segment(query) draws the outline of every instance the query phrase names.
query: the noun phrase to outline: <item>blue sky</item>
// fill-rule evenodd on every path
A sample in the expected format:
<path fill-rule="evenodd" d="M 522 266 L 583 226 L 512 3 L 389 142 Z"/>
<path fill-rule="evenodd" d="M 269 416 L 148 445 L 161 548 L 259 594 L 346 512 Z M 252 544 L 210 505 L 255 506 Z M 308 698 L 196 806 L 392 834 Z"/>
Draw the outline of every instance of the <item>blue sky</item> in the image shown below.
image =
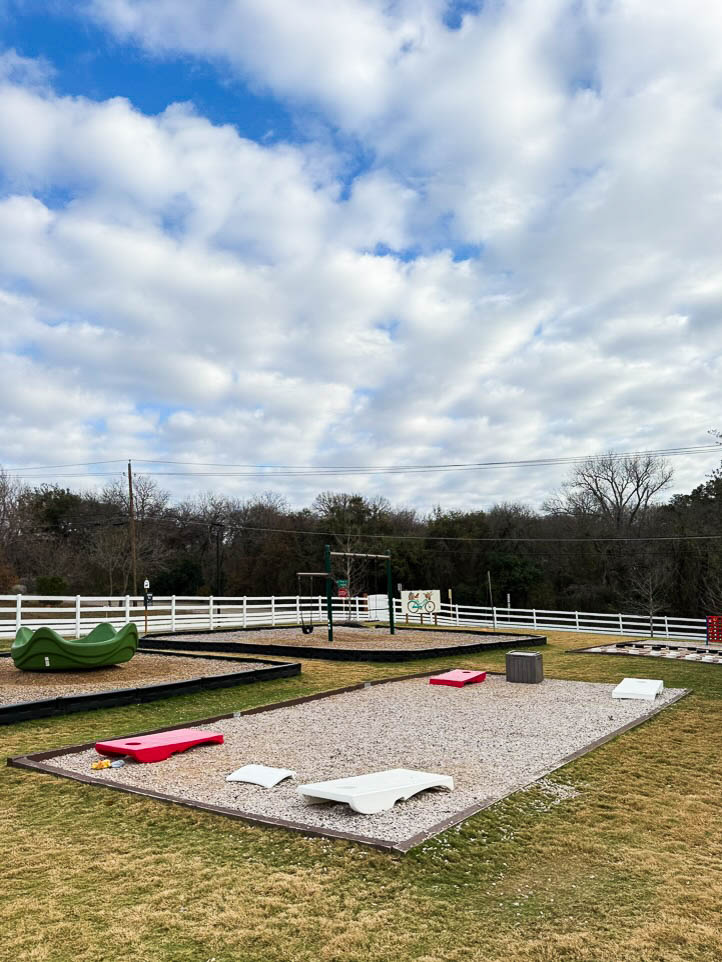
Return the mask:
<path fill-rule="evenodd" d="M 703 444 L 719 425 L 722 282 L 719 271 L 722 12 L 706 0 L 660 6 L 649 0 L 524 0 L 448 4 L 440 0 L 320 0 L 310 7 L 285 0 L 91 0 L 74 3 L 0 2 L 0 339 L 8 407 L 0 433 L 0 463 L 8 467 L 135 458 L 250 464 L 425 464 L 561 456 Z M 263 481 L 295 504 L 306 503 L 321 487 L 350 488 L 418 507 L 485 507 L 503 499 L 539 503 L 564 479 L 561 469 Z M 257 479 L 167 479 L 177 497 L 213 486 L 239 498 L 258 491 Z M 718 462 L 714 455 L 677 460 L 676 490 L 690 489 Z"/>
<path fill-rule="evenodd" d="M 53 85 L 58 94 L 85 97 L 100 101 L 115 97 L 126 97 L 143 113 L 158 114 L 177 101 L 190 101 L 200 113 L 216 124 L 232 123 L 243 136 L 260 141 L 294 139 L 297 135 L 293 118 L 281 102 L 258 89 L 254 90 L 230 71 L 189 57 L 152 57 L 133 43 L 113 35 L 97 23 L 82 14 L 82 4 L 40 2 L 36 0 L 11 0 L 1 18 L 3 48 L 13 48 L 24 57 L 45 60 L 53 69 Z"/>

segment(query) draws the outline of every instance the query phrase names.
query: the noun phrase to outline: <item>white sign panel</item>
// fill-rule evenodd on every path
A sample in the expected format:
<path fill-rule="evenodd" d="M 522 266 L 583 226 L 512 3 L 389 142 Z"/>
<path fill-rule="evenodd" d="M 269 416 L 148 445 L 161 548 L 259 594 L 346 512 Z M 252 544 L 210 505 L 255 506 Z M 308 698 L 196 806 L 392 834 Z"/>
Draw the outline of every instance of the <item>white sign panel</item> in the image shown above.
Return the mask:
<path fill-rule="evenodd" d="M 420 589 L 416 590 L 402 591 L 401 595 L 402 601 L 402 610 L 405 615 L 432 615 L 441 611 L 441 598 L 439 589 Z"/>

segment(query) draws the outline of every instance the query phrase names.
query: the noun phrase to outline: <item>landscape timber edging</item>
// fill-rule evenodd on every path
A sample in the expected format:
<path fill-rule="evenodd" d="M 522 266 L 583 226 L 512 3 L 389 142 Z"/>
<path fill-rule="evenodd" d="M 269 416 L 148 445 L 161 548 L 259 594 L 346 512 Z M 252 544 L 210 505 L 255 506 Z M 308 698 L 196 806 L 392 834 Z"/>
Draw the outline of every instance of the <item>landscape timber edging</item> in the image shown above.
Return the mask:
<path fill-rule="evenodd" d="M 0 706 L 0 724 L 10 724 L 47 717 L 56 717 L 78 712 L 156 701 L 169 697 L 238 686 L 255 682 L 295 676 L 301 673 L 301 665 L 297 662 L 278 662 L 260 658 L 248 658 L 243 661 L 256 662 L 266 667 L 217 675 L 199 676 L 184 680 L 80 694 L 61 696 L 33 701 L 18 702 Z M 208 656 L 158 651 L 154 652 L 145 651 L 144 654 L 155 654 L 159 657 L 184 657 L 195 658 L 210 657 L 216 660 L 238 663 L 238 659 L 213 655 Z M 10 657 L 10 653 L 0 653 L 0 657 Z"/>
<path fill-rule="evenodd" d="M 222 815 L 253 824 L 296 831 L 308 837 L 333 838 L 359 843 L 385 852 L 404 854 L 421 843 L 523 789 L 532 787 L 541 776 L 521 781 L 500 797 L 486 798 L 412 836 L 397 842 L 328 829 L 316 828 L 294 821 L 249 813 L 151 790 L 142 790 L 136 786 L 118 782 L 110 783 L 99 777 L 51 767 L 46 764 L 50 759 L 67 754 L 77 753 L 94 747 L 94 742 L 7 758 L 7 765 L 73 780 L 81 783 L 123 792 L 182 806 L 186 808 Z M 261 713 L 310 702 L 375 686 L 430 676 L 434 671 L 425 671 L 407 675 L 364 682 L 307 696 L 303 696 L 277 703 L 201 719 L 183 724 L 192 726 L 210 724 L 233 717 Z M 691 689 L 684 689 L 667 703 L 658 705 L 648 714 L 628 722 L 584 747 L 564 757 L 544 775 L 558 770 L 616 737 L 643 724 L 691 693 Z M 127 734 L 116 737 L 127 738 L 170 731 L 179 727 L 178 723 L 153 730 Z M 488 672 L 502 675 L 504 672 Z"/>
<path fill-rule="evenodd" d="M 192 635 L 267 630 L 269 625 L 243 629 L 218 629 L 211 631 L 188 631 L 157 635 L 144 635 L 139 642 L 139 651 L 170 650 L 201 652 L 215 652 L 256 653 L 352 662 L 400 662 L 449 656 L 456 656 L 513 647 L 533 647 L 547 645 L 547 636 L 534 636 L 501 632 L 486 632 L 483 637 L 494 635 L 513 640 L 413 649 L 357 649 L 332 646 L 314 647 L 300 645 L 258 644 L 235 641 L 193 641 L 187 637 Z M 452 629 L 449 633 L 469 634 L 462 629 Z M 444 629 L 424 629 L 434 633 Z M 299 626 L 282 626 L 286 628 L 296 628 Z M 414 630 L 403 628 L 399 630 Z"/>

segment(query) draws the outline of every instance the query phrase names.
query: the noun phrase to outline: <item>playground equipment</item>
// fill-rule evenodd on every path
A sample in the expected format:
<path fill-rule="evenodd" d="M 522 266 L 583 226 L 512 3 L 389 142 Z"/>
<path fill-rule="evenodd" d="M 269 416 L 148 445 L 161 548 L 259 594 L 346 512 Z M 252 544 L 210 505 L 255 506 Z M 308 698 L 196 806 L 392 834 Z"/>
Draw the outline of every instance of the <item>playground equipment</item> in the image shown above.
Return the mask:
<path fill-rule="evenodd" d="M 391 809 L 395 803 L 401 799 L 405 800 L 426 789 L 437 787 L 453 790 L 454 782 L 452 776 L 404 769 L 393 769 L 357 776 L 299 786 L 298 791 L 310 803 L 327 800 L 340 802 L 348 804 L 352 810 L 360 814 L 374 814 Z"/>
<path fill-rule="evenodd" d="M 383 559 L 386 564 L 387 598 L 390 633 L 395 635 L 395 626 L 393 600 L 393 589 L 391 559 L 391 554 L 375 554 L 352 552 L 331 551 L 330 545 L 325 545 L 325 571 L 319 572 L 297 572 L 299 595 L 301 594 L 301 581 L 304 577 L 308 579 L 321 578 L 325 580 L 326 591 L 327 624 L 329 644 L 333 642 L 333 588 L 337 582 L 332 573 L 332 558 L 337 557 L 348 557 L 374 559 Z M 314 629 L 312 622 L 306 622 L 301 608 L 301 629 L 304 634 L 311 634 Z"/>
<path fill-rule="evenodd" d="M 331 588 L 327 587 L 327 597 L 329 590 L 332 590 L 333 579 L 328 572 L 297 572 L 298 592 L 299 596 L 303 593 L 301 589 L 302 583 L 302 579 L 307 578 L 312 589 L 313 578 L 321 578 L 328 582 L 330 578 L 331 584 Z M 304 614 L 302 605 L 299 612 L 301 621 L 301 629 L 303 634 L 306 635 L 313 633 L 314 627 L 312 619 L 306 620 Z"/>
<path fill-rule="evenodd" d="M 107 667 L 128 661 L 135 655 L 138 643 L 138 632 L 135 624 L 130 623 L 117 630 L 110 623 L 100 623 L 85 638 L 72 640 L 65 639 L 48 626 L 34 630 L 24 626 L 19 629 L 10 651 L 15 666 L 21 670 L 32 671 L 83 670 L 101 667 Z"/>
<path fill-rule="evenodd" d="M 165 760 L 175 753 L 184 751 L 193 746 L 206 743 L 223 743 L 224 737 L 222 733 L 205 731 L 205 730 L 188 728 L 99 742 L 94 747 L 99 754 L 129 756 L 138 762 L 145 763 L 159 762 Z"/>
<path fill-rule="evenodd" d="M 332 587 L 334 580 L 332 576 L 332 557 L 348 557 L 374 559 L 383 559 L 385 563 L 386 573 L 390 634 L 395 634 L 395 627 L 393 597 L 393 588 L 391 558 L 391 554 L 374 554 L 353 552 L 331 551 L 330 545 L 325 545 L 325 565 L 327 578 L 326 583 L 326 592 L 328 623 L 328 642 L 333 643 L 333 621 L 332 598 Z"/>

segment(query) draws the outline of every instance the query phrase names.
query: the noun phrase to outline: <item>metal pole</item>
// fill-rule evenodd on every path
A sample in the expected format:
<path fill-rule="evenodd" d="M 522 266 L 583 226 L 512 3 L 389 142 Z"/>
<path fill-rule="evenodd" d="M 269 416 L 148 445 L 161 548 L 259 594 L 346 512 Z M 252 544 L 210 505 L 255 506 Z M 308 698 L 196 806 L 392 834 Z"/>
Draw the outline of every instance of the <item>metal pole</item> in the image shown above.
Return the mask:
<path fill-rule="evenodd" d="M 326 545 L 325 548 L 326 590 L 327 620 L 328 618 L 328 642 L 333 643 L 333 616 L 332 603 L 331 550 L 330 545 Z"/>
<path fill-rule="evenodd" d="M 386 561 L 387 585 L 389 616 L 390 634 L 395 634 L 395 619 L 394 608 L 393 589 L 392 576 L 391 559 L 389 556 Z"/>
<path fill-rule="evenodd" d="M 128 474 L 129 498 L 129 528 L 132 568 L 132 582 L 133 594 L 137 595 L 137 567 L 136 544 L 135 515 L 131 460 L 129 460 L 127 472 Z"/>
<path fill-rule="evenodd" d="M 216 596 L 220 597 L 222 595 L 221 574 L 221 537 L 223 528 L 221 524 L 216 524 L 216 546 L 215 544 L 216 552 L 215 560 L 216 562 Z"/>
<path fill-rule="evenodd" d="M 494 607 L 493 603 L 492 584 L 490 570 L 487 570 L 487 575 L 489 598 L 489 603 L 490 607 Z"/>

